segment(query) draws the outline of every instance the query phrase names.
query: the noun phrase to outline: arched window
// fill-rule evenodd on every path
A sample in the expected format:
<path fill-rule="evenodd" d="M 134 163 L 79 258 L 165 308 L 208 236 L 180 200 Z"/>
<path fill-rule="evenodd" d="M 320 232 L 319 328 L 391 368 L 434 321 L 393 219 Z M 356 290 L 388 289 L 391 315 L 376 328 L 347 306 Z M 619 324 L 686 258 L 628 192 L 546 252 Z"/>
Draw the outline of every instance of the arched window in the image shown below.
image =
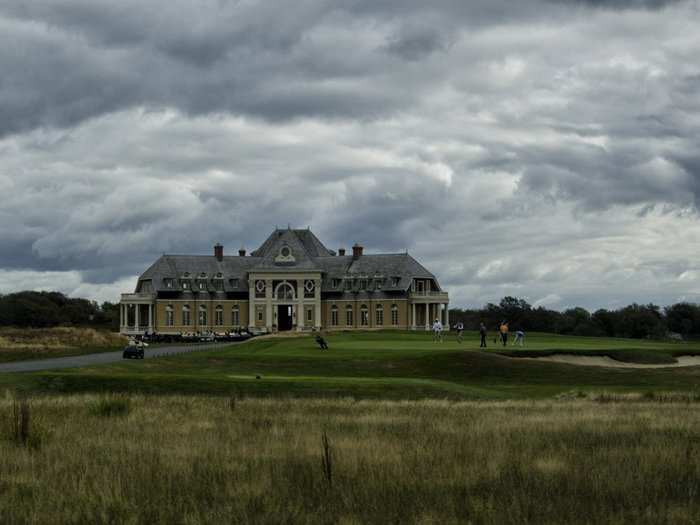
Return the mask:
<path fill-rule="evenodd" d="M 182 325 L 185 326 L 190 326 L 191 324 L 191 313 L 190 306 L 185 304 L 182 308 Z"/>
<path fill-rule="evenodd" d="M 167 304 L 165 311 L 166 313 L 166 318 L 165 322 L 166 326 L 174 326 L 174 313 L 173 308 L 171 304 Z"/>
<path fill-rule="evenodd" d="M 367 306 L 363 304 L 360 309 L 361 321 L 361 326 L 368 326 L 369 324 L 369 314 Z"/>
<path fill-rule="evenodd" d="M 223 308 L 221 305 L 217 305 L 215 311 L 215 325 L 219 326 L 223 326 L 224 322 L 223 321 Z"/>
<path fill-rule="evenodd" d="M 198 320 L 198 324 L 202 327 L 206 326 L 207 324 L 207 310 L 205 305 L 200 305 L 199 310 Z"/>
<path fill-rule="evenodd" d="M 331 310 L 331 325 L 334 326 L 338 326 L 338 308 L 336 305 L 332 305 Z"/>
<path fill-rule="evenodd" d="M 238 305 L 234 305 L 232 308 L 232 324 L 235 328 L 236 327 L 240 325 L 240 314 Z"/>
<path fill-rule="evenodd" d="M 392 325 L 397 326 L 398 326 L 399 322 L 399 310 L 397 305 L 393 304 L 391 308 L 391 321 Z"/>
<path fill-rule="evenodd" d="M 353 315 L 353 309 L 352 305 L 348 304 L 346 307 L 346 325 L 349 326 L 353 326 L 354 322 Z"/>
<path fill-rule="evenodd" d="M 376 308 L 376 325 L 381 327 L 384 323 L 384 309 L 382 305 L 377 305 Z"/>
<path fill-rule="evenodd" d="M 277 300 L 294 300 L 294 290 L 293 286 L 289 283 L 285 281 L 279 284 L 276 289 L 275 293 Z"/>

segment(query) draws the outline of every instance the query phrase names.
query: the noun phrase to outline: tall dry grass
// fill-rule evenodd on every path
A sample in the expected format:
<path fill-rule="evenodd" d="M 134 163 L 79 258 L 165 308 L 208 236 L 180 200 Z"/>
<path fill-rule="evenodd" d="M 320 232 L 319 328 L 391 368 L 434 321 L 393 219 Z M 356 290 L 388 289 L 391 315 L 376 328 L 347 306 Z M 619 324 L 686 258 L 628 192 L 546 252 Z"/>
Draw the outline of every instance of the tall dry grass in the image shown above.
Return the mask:
<path fill-rule="evenodd" d="M 44 434 L 40 448 L 21 447 L 5 436 L 0 442 L 0 523 L 9 523 L 507 523 L 694 523 L 700 511 L 700 419 L 695 405 L 686 403 L 568 401 L 481 403 L 230 399 L 199 397 L 130 397 L 129 410 L 116 417 L 104 417 L 93 410 L 96 404 L 115 401 L 92 396 L 32 399 L 32 416 Z M 0 400 L 0 414 L 8 414 L 15 400 Z"/>
<path fill-rule="evenodd" d="M 22 328 L 0 327 L 0 361 L 41 357 L 49 357 L 67 355 L 102 349 L 122 347 L 126 342 L 126 338 L 118 334 L 103 330 L 98 330 L 91 328 L 69 327 L 41 328 Z"/>

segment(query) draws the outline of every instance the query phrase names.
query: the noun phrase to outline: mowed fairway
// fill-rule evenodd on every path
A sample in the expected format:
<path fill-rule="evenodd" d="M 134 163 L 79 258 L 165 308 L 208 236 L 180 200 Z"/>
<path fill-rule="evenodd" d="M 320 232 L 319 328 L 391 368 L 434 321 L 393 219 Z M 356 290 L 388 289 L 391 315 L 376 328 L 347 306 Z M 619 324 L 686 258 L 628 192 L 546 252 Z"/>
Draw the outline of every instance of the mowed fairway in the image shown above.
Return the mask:
<path fill-rule="evenodd" d="M 451 334 L 444 343 L 434 343 L 429 333 L 387 332 L 331 334 L 327 337 L 331 350 L 319 351 L 311 336 L 262 338 L 242 345 L 158 359 L 79 369 L 21 374 L 0 374 L 0 386 L 32 392 L 74 392 L 119 391 L 155 393 L 186 393 L 251 396 L 347 397 L 385 399 L 500 399 L 545 398 L 573 391 L 613 391 L 624 392 L 695 391 L 700 379 L 700 367 L 657 369 L 620 369 L 578 366 L 521 359 L 500 355 L 504 350 L 514 355 L 565 353 L 610 356 L 620 360 L 647 363 L 672 363 L 675 355 L 692 355 L 700 352 L 700 344 L 528 334 L 525 350 L 496 346 L 490 338 L 488 351 L 480 353 L 476 334 L 469 333 L 460 345 Z"/>

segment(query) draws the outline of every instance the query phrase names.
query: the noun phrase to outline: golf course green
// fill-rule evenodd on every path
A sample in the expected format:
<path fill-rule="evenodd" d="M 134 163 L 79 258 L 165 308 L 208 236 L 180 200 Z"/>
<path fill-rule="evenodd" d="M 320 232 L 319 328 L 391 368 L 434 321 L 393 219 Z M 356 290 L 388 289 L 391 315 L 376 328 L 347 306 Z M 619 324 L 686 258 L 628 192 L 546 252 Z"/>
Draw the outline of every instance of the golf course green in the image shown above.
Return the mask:
<path fill-rule="evenodd" d="M 310 335 L 262 337 L 243 344 L 175 356 L 75 369 L 26 373 L 0 374 L 0 388 L 36 393 L 110 392 L 134 392 L 168 394 L 201 394 L 264 397 L 347 397 L 371 399 L 415 399 L 430 398 L 463 400 L 546 398 L 574 392 L 694 392 L 700 381 L 700 366 L 676 368 L 618 368 L 540 361 L 531 357 L 556 355 L 605 356 L 618 362 L 663 365 L 675 363 L 677 356 L 700 355 L 700 343 L 561 336 L 528 333 L 525 347 L 502 347 L 489 340 L 489 349 L 479 351 L 477 334 L 467 332 L 463 343 L 457 342 L 454 334 L 448 334 L 443 342 L 433 342 L 431 334 L 385 331 L 328 334 L 329 351 L 320 350 Z"/>

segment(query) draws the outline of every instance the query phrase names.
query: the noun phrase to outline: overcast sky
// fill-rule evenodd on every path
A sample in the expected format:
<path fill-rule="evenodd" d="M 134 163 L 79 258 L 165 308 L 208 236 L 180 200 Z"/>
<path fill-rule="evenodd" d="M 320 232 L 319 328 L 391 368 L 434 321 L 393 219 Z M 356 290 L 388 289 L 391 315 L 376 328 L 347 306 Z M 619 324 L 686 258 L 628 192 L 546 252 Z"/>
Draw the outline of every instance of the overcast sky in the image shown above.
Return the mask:
<path fill-rule="evenodd" d="M 387 0 L 201 1 L 1 0 L 0 15 L 0 293 L 29 289 L 56 289 L 74 296 L 116 301 L 120 292 L 133 291 L 136 277 L 162 253 L 207 253 L 220 241 L 228 253 L 256 248 L 275 226 L 309 227 L 332 249 L 361 242 L 369 253 L 407 250 L 428 267 L 451 294 L 451 306 L 478 306 L 511 294 L 556 309 L 576 305 L 614 308 L 633 302 L 700 301 L 700 2 L 651 0 Z"/>

